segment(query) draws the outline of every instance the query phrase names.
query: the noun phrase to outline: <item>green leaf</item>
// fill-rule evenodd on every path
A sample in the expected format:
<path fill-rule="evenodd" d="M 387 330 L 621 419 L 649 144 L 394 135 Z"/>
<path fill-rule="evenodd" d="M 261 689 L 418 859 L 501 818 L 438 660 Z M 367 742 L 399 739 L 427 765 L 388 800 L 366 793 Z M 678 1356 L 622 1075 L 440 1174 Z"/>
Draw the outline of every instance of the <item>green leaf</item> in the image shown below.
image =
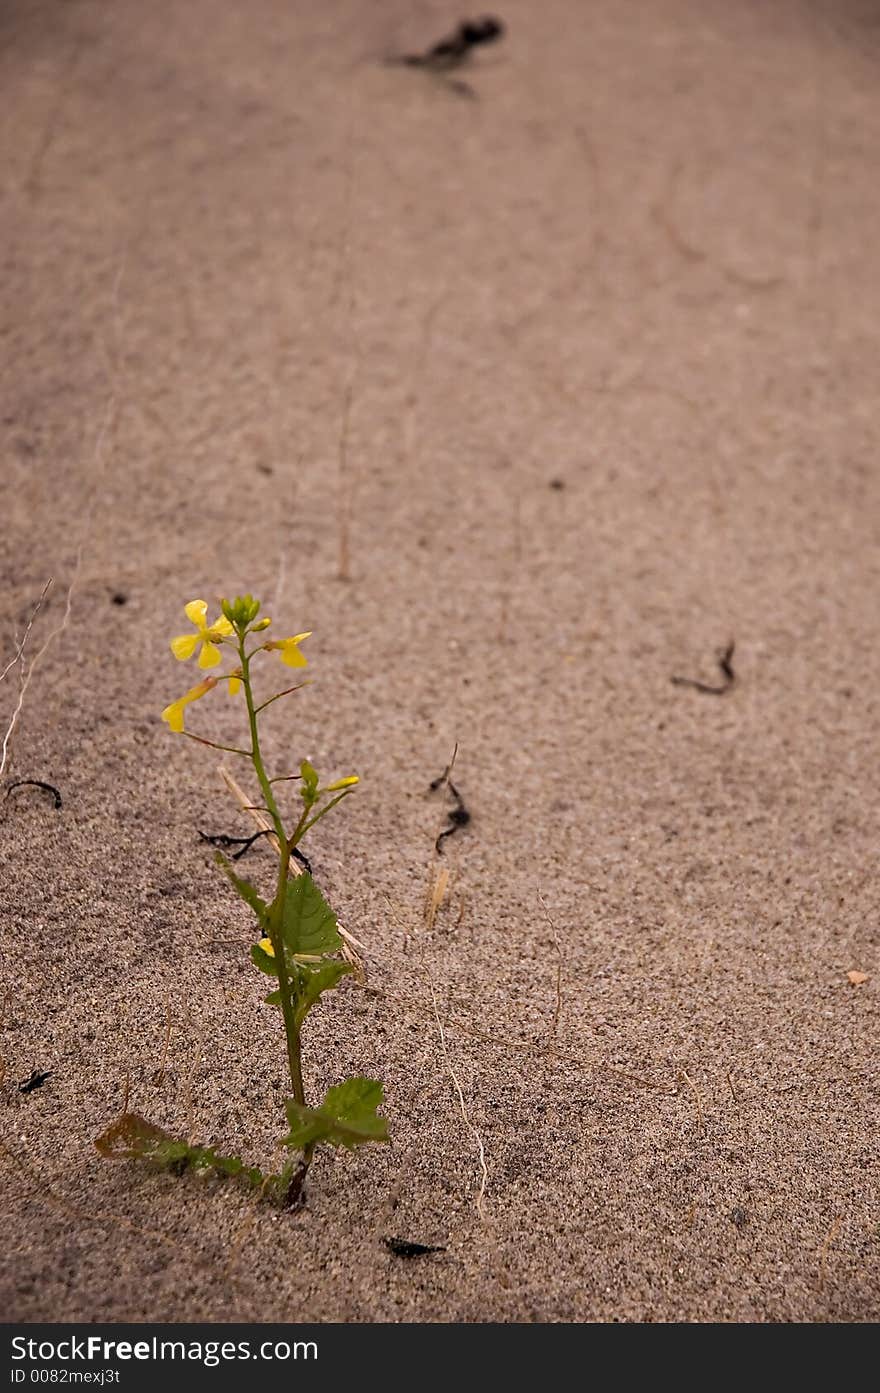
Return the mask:
<path fill-rule="evenodd" d="M 321 1143 L 350 1148 L 369 1142 L 388 1141 L 387 1119 L 378 1115 L 377 1110 L 383 1099 L 383 1087 L 380 1082 L 363 1077 L 355 1077 L 329 1089 L 321 1106 L 312 1109 L 288 1099 L 285 1106 L 291 1129 L 283 1144 L 299 1150 Z"/>
<path fill-rule="evenodd" d="M 239 1157 L 219 1155 L 212 1147 L 197 1146 L 176 1138 L 162 1128 L 133 1113 L 124 1113 L 94 1141 L 101 1155 L 110 1160 L 141 1159 L 178 1174 L 190 1169 L 197 1174 L 204 1174 L 213 1170 L 229 1177 L 239 1177 L 252 1186 L 265 1188 L 275 1177 L 266 1177 L 259 1168 L 247 1166 Z"/>
<path fill-rule="evenodd" d="M 252 884 L 236 875 L 229 861 L 218 851 L 215 855 L 215 860 L 245 903 L 250 907 L 260 923 L 261 927 L 265 927 L 267 921 L 268 907 L 258 894 Z"/>
<path fill-rule="evenodd" d="M 259 970 L 268 975 L 278 977 L 278 968 L 275 958 L 264 950 L 259 943 L 254 943 L 251 948 L 251 956 L 252 960 Z"/>
<path fill-rule="evenodd" d="M 336 959 L 328 959 L 314 969 L 298 963 L 294 965 L 293 991 L 296 1022 L 301 1025 L 311 1007 L 315 1004 L 324 991 L 334 987 L 341 978 L 354 970 L 352 964 Z M 266 1004 L 281 1006 L 281 991 L 277 990 L 268 994 L 264 999 Z"/>
<path fill-rule="evenodd" d="M 307 871 L 287 882 L 282 931 L 282 936 L 288 952 L 293 955 L 320 955 L 336 953 L 342 947 L 342 941 L 336 929 L 336 917 Z"/>
<path fill-rule="evenodd" d="M 316 1003 L 324 991 L 334 988 L 343 976 L 353 971 L 353 964 L 337 959 L 330 959 L 313 968 L 299 967 L 299 979 L 295 1013 L 297 1025 L 301 1025 L 312 1006 Z"/>

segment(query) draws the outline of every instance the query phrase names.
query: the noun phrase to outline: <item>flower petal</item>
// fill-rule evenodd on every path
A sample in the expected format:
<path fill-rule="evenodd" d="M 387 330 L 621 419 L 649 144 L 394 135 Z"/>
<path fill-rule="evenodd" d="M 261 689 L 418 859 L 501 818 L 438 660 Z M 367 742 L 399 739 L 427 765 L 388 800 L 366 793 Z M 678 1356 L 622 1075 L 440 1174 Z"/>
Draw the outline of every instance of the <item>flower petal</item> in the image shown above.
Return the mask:
<path fill-rule="evenodd" d="M 179 733 L 184 731 L 184 710 L 186 706 L 201 698 L 217 685 L 217 679 L 208 677 L 191 689 L 183 696 L 165 708 L 161 714 L 162 720 L 167 722 L 173 732 Z"/>
<path fill-rule="evenodd" d="M 213 637 L 220 637 L 229 635 L 234 632 L 234 627 L 230 621 L 224 616 L 220 616 L 209 628 L 208 632 Z"/>
<path fill-rule="evenodd" d="M 212 668 L 221 662 L 221 654 L 219 648 L 213 643 L 207 640 L 203 642 L 201 651 L 198 661 L 198 666 L 202 669 Z"/>
<path fill-rule="evenodd" d="M 274 948 L 270 939 L 268 938 L 264 938 L 259 941 L 259 947 L 269 956 L 274 958 L 275 954 Z"/>
<path fill-rule="evenodd" d="M 283 663 L 293 668 L 302 668 L 308 665 L 308 661 L 303 654 L 299 651 L 298 644 L 311 635 L 306 633 L 280 641 L 276 646 L 280 648 Z"/>
<path fill-rule="evenodd" d="M 184 729 L 184 702 L 180 699 L 168 705 L 161 713 L 161 719 L 168 723 L 171 731 L 175 733 L 181 733 Z"/>
<path fill-rule="evenodd" d="M 199 638 L 198 634 L 176 636 L 170 643 L 171 651 L 177 659 L 182 661 L 191 658 L 199 642 Z"/>
<path fill-rule="evenodd" d="M 228 689 L 229 695 L 236 696 L 241 686 L 240 670 L 229 675 L 229 685 Z"/>
<path fill-rule="evenodd" d="M 359 776 L 351 775 L 340 779 L 326 786 L 324 792 L 333 792 L 359 784 Z"/>
<path fill-rule="evenodd" d="M 199 628 L 203 628 L 207 609 L 207 603 L 203 600 L 194 600 L 187 604 L 184 611 L 191 622 Z"/>

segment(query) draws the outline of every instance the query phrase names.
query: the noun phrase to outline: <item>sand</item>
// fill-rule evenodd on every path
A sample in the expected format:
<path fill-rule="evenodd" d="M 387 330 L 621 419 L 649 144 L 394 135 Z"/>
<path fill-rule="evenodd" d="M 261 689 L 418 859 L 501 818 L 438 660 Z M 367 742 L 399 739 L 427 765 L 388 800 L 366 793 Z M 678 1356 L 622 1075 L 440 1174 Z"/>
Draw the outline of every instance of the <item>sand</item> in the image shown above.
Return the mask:
<path fill-rule="evenodd" d="M 33 671 L 3 778 L 52 782 L 64 799 L 19 787 L 2 803 L 2 1311 L 17 1321 L 867 1321 L 878 1317 L 877 1034 L 880 493 L 876 385 L 880 319 L 879 32 L 867 3 L 505 0 L 506 40 L 475 56 L 467 94 L 382 56 L 437 40 L 461 15 L 432 3 L 31 3 L 14 0 L 0 18 L 2 323 L 0 670 L 47 578 L 55 578 L 28 651 L 66 623 Z M 346 984 L 312 1018 L 305 1071 L 312 1095 L 354 1071 L 384 1079 L 391 1145 L 320 1155 L 300 1214 L 255 1208 L 239 1190 L 102 1161 L 92 1142 L 125 1103 L 165 1127 L 271 1165 L 283 1123 L 283 1040 L 246 952 L 253 930 L 197 834 L 247 830 L 219 778 L 217 753 L 168 734 L 158 713 L 187 683 L 166 647 L 190 598 L 256 592 L 284 634 L 310 628 L 311 688 L 269 714 L 268 752 L 280 769 L 307 755 L 328 775 L 359 771 L 362 787 L 310 840 L 316 879 L 367 949 L 370 992 Z M 427 788 L 459 743 L 454 777 L 473 819 L 434 855 L 448 801 Z M 217 695 L 193 712 L 191 728 L 227 742 L 240 734 L 235 706 Z M 717 653 L 733 641 L 735 684 L 721 697 L 671 682 L 673 675 L 718 682 Z M 442 864 L 451 884 L 430 926 L 424 896 Z M 446 1248 L 415 1260 L 391 1255 L 387 1236 Z M 242 864 L 268 885 L 274 857 L 265 845 Z M 18 694 L 14 670 L 0 686 L 4 731 Z M 52 1074 L 28 1095 L 17 1087 L 36 1067 Z"/>

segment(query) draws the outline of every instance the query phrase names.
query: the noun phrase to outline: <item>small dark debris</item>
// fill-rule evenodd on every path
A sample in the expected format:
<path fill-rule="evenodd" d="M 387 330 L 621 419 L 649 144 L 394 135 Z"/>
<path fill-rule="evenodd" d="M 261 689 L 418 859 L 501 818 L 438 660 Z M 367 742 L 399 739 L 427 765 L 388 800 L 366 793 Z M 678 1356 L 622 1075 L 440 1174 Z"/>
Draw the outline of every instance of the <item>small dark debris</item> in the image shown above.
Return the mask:
<path fill-rule="evenodd" d="M 257 470 L 264 475 L 271 477 L 274 473 L 273 467 L 271 465 L 260 462 L 256 466 Z"/>
<path fill-rule="evenodd" d="M 18 1091 L 24 1094 L 29 1094 L 43 1086 L 46 1081 L 51 1075 L 53 1071 L 42 1071 L 35 1068 L 28 1078 L 18 1084 Z"/>
<path fill-rule="evenodd" d="M 119 606 L 123 606 L 128 603 L 128 595 L 121 591 L 117 591 L 112 596 L 112 604 Z"/>
<path fill-rule="evenodd" d="M 735 1207 L 731 1211 L 729 1216 L 734 1225 L 740 1230 L 746 1227 L 749 1221 L 749 1216 L 746 1210 L 740 1207 Z"/>
<path fill-rule="evenodd" d="M 438 854 L 443 855 L 442 842 L 458 830 L 468 825 L 472 819 L 472 815 L 466 807 L 459 791 L 450 778 L 451 771 L 454 765 L 458 747 L 456 743 L 451 760 L 441 775 L 430 782 L 429 791 L 434 792 L 445 784 L 455 801 L 455 805 L 447 814 L 448 826 L 439 833 L 435 843 L 435 849 Z"/>
<path fill-rule="evenodd" d="M 499 40 L 504 35 L 504 24 L 490 15 L 475 21 L 462 21 L 456 30 L 420 54 L 404 55 L 399 61 L 406 65 L 427 68 L 431 70 L 444 72 L 457 67 L 469 57 L 473 49 L 481 45 Z"/>
<path fill-rule="evenodd" d="M 564 490 L 566 486 L 564 480 L 559 478 L 554 478 L 549 481 L 549 488 L 556 491 L 560 491 Z"/>
<path fill-rule="evenodd" d="M 50 793 L 53 798 L 55 810 L 62 810 L 62 796 L 57 787 L 45 781 L 32 779 L 21 779 L 10 784 L 6 792 L 6 798 L 16 789 L 23 787 L 36 787 Z"/>
<path fill-rule="evenodd" d="M 392 1237 L 383 1237 L 383 1243 L 394 1256 L 405 1258 L 411 1258 L 446 1251 L 446 1247 L 442 1245 L 428 1245 Z"/>
<path fill-rule="evenodd" d="M 704 694 L 717 695 L 722 695 L 728 692 L 735 682 L 735 675 L 732 665 L 732 659 L 735 649 L 735 642 L 730 642 L 727 646 L 718 656 L 718 664 L 724 679 L 723 683 L 716 685 L 709 684 L 698 680 L 677 676 L 672 676 L 671 680 L 674 685 L 690 687 Z"/>

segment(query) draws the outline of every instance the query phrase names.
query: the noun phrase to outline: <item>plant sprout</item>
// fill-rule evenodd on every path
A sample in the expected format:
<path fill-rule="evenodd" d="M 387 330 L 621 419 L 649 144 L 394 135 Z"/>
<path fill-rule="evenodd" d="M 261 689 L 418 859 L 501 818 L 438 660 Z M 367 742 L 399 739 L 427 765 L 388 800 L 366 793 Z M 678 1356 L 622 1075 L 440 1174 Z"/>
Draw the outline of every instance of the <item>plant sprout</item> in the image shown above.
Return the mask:
<path fill-rule="evenodd" d="M 171 651 L 180 662 L 197 657 L 198 668 L 210 674 L 165 708 L 161 715 L 171 731 L 250 761 L 259 784 L 262 810 L 270 819 L 280 856 L 273 897 L 264 900 L 254 885 L 239 876 L 219 850 L 215 860 L 257 920 L 259 937 L 250 950 L 255 967 L 278 983 L 265 1001 L 280 1008 L 284 1026 L 292 1095 L 284 1104 L 290 1129 L 282 1141 L 292 1154 L 280 1174 L 267 1176 L 236 1157 L 220 1156 L 211 1148 L 189 1145 L 132 1113 L 125 1113 L 95 1142 L 102 1154 L 110 1158 L 143 1157 L 169 1168 L 233 1174 L 292 1207 L 302 1200 L 304 1181 L 319 1144 L 352 1148 L 368 1142 L 387 1140 L 387 1122 L 378 1112 L 384 1093 L 380 1082 L 358 1075 L 329 1088 L 317 1107 L 307 1104 L 302 1068 L 302 1033 L 305 1020 L 324 992 L 334 988 L 354 967 L 340 955 L 344 945 L 335 916 L 308 871 L 300 871 L 293 859 L 305 834 L 354 790 L 359 776 L 351 775 L 324 783 L 310 762 L 303 758 L 296 773 L 269 777 L 260 745 L 260 717 L 270 705 L 306 685 L 298 682 L 258 702 L 252 679 L 252 666 L 262 655 L 277 653 L 285 666 L 300 671 L 308 664 L 299 647 L 311 635 L 306 632 L 278 640 L 261 638 L 272 622 L 259 616 L 260 603 L 249 594 L 221 603 L 221 615 L 209 624 L 207 602 L 194 599 L 184 609 L 194 631 L 172 638 Z M 188 708 L 225 682 L 229 696 L 245 700 L 247 745 L 225 745 L 185 730 Z M 287 782 L 298 782 L 300 807 L 287 826 L 276 789 Z M 228 649 L 233 666 L 215 675 Z"/>

